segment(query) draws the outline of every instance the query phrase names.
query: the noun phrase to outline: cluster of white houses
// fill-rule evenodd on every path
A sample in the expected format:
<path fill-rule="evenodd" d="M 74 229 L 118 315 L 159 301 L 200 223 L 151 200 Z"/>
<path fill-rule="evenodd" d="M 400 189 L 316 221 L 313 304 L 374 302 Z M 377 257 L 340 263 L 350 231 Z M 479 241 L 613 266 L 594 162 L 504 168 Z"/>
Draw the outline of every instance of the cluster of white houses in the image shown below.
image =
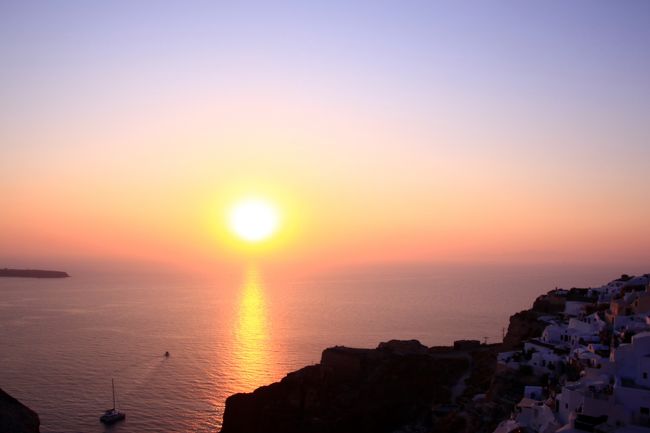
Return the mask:
<path fill-rule="evenodd" d="M 650 431 L 650 274 L 637 277 L 624 276 L 598 288 L 562 290 L 558 288 L 546 295 L 549 301 L 564 305 L 562 313 L 545 315 L 537 319 L 548 323 L 540 337 L 525 342 L 523 350 L 500 353 L 498 357 L 499 368 L 517 369 L 525 374 L 543 376 L 546 386 L 525 386 L 524 397 L 516 406 L 511 418 L 501 423 L 494 433 L 534 432 L 539 433 L 569 432 L 626 433 Z"/>

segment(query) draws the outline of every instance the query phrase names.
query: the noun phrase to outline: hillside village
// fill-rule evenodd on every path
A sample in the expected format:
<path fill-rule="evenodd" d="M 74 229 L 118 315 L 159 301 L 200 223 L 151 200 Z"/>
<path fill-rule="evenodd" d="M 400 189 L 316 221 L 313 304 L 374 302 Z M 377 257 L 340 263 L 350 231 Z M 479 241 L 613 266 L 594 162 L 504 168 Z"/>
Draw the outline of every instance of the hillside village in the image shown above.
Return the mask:
<path fill-rule="evenodd" d="M 632 433 L 650 432 L 650 273 L 637 277 L 625 275 L 601 287 L 589 288 L 555 289 L 537 299 L 534 309 L 542 313 L 535 319 L 545 325 L 540 336 L 523 341 L 523 347 L 499 353 L 497 357 L 497 374 L 504 375 L 511 374 L 536 377 L 537 385 L 524 386 L 524 397 L 515 404 L 511 416 L 499 424 L 493 433 L 550 433 L 559 432 Z"/>

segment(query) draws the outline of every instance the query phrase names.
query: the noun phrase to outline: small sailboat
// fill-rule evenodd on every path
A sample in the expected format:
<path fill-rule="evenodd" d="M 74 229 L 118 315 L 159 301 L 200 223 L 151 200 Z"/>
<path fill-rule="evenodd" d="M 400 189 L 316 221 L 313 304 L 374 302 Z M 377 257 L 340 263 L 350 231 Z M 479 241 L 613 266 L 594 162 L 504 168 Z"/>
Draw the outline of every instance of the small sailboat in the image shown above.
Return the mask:
<path fill-rule="evenodd" d="M 107 424 L 111 424 L 125 419 L 126 414 L 117 410 L 116 407 L 115 391 L 114 380 L 112 379 L 113 408 L 106 410 L 104 414 L 100 418 L 100 422 Z"/>

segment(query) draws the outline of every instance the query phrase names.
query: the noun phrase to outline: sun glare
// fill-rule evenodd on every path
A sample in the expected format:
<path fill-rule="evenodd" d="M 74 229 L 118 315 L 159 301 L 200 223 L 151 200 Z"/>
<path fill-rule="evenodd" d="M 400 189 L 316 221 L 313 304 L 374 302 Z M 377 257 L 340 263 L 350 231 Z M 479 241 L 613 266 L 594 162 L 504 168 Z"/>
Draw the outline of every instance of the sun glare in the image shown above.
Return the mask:
<path fill-rule="evenodd" d="M 273 205 L 263 200 L 254 199 L 250 199 L 238 203 L 232 208 L 229 218 L 230 227 L 235 234 L 242 239 L 251 242 L 257 242 L 265 240 L 275 233 L 279 224 L 279 214 Z"/>

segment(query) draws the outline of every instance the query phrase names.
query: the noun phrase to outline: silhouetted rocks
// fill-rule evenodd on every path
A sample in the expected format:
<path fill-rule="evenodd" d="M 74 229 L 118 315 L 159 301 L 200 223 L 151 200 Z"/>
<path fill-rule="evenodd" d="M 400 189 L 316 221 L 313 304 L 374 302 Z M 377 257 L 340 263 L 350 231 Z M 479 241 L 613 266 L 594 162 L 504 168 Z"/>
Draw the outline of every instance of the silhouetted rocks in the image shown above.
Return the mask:
<path fill-rule="evenodd" d="M 458 341 L 454 341 L 453 346 L 455 350 L 467 350 L 467 351 L 479 349 L 481 345 L 480 341 L 476 340 L 456 340 Z"/>
<path fill-rule="evenodd" d="M 417 340 L 391 340 L 387 342 L 383 342 L 379 344 L 377 350 L 383 351 L 394 354 L 399 355 L 420 355 L 428 353 L 429 349 L 428 347 L 422 344 Z"/>
<path fill-rule="evenodd" d="M 553 314 L 561 313 L 565 308 L 566 303 L 568 294 L 560 294 L 556 291 L 552 291 L 540 296 L 535 300 L 533 305 L 532 310 L 542 313 Z"/>
<path fill-rule="evenodd" d="M 551 314 L 558 314 L 564 310 L 566 302 L 566 296 L 559 296 L 554 290 L 548 293 L 540 296 L 535 300 L 531 309 L 518 312 L 510 317 L 508 329 L 503 341 L 503 347 L 499 350 L 506 351 L 516 349 L 523 347 L 523 341 L 539 337 L 548 324 L 539 320 L 540 317 Z"/>
<path fill-rule="evenodd" d="M 0 388 L 0 433 L 39 433 L 40 421 L 38 415 L 33 411 L 5 392 Z"/>
<path fill-rule="evenodd" d="M 496 361 L 497 353 L 522 346 L 525 340 L 539 337 L 546 325 L 543 319 L 564 309 L 566 294 L 558 290 L 538 297 L 531 309 L 511 315 L 507 333 L 502 344 L 485 345 L 476 340 L 457 340 L 452 347 L 426 347 L 416 340 L 383 342 L 375 349 L 357 349 L 337 346 L 323 351 L 320 364 L 309 366 L 288 375 L 279 382 L 259 388 L 251 393 L 232 395 L 226 401 L 222 433 L 383 433 L 417 432 L 424 433 L 491 433 L 498 423 L 509 415 L 513 404 L 520 400 L 526 385 L 540 385 L 539 379 L 523 371 L 498 370 Z"/>
<path fill-rule="evenodd" d="M 15 277 L 38 278 L 65 278 L 70 276 L 66 272 L 60 271 L 45 270 L 27 269 L 16 269 L 2 268 L 0 271 L 0 277 Z"/>
<path fill-rule="evenodd" d="M 547 324 L 538 320 L 541 315 L 541 313 L 531 310 L 524 310 L 511 316 L 510 319 L 507 333 L 503 341 L 502 351 L 514 350 L 523 347 L 523 343 L 525 340 L 540 337 L 546 325 Z"/>
<path fill-rule="evenodd" d="M 329 348 L 323 352 L 320 364 L 306 367 L 288 375 L 278 383 L 259 388 L 252 393 L 232 395 L 227 399 L 223 422 L 222 433 L 302 433 L 391 432 L 407 424 L 415 424 L 426 427 L 432 425 L 432 406 L 447 403 L 452 399 L 452 388 L 470 367 L 470 359 L 466 353 L 457 353 L 451 350 L 444 352 L 432 352 L 416 340 L 383 342 L 377 349 L 356 349 L 344 347 Z"/>

